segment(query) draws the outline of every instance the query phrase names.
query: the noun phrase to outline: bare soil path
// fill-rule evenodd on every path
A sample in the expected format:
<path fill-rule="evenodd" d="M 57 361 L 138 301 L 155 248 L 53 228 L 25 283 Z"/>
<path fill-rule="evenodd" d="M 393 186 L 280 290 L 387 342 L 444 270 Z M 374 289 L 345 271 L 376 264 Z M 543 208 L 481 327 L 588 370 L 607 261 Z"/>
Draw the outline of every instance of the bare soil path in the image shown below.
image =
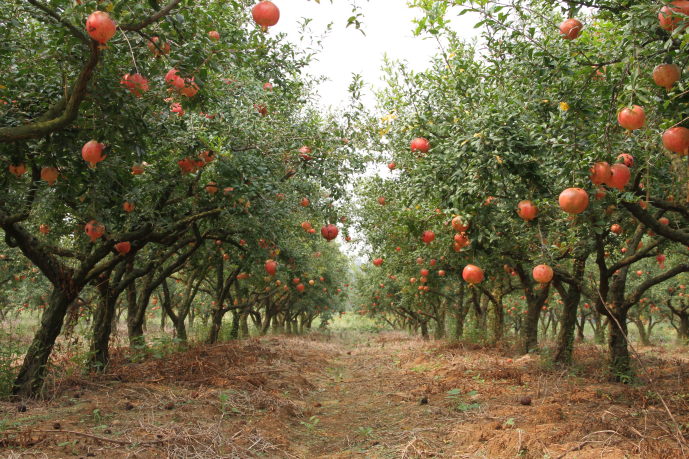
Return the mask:
<path fill-rule="evenodd" d="M 16 404 L 1 403 L 0 457 L 77 458 L 303 458 L 540 458 L 559 459 L 682 458 L 660 402 L 641 381 L 635 387 L 605 383 L 600 371 L 603 356 L 595 346 L 578 347 L 575 367 L 555 368 L 539 357 L 510 362 L 506 351 L 448 345 L 443 342 L 424 342 L 399 333 L 375 335 L 269 337 L 152 356 L 133 364 L 127 350 L 120 350 L 109 374 L 62 377 L 49 400 L 24 402 L 25 411 L 18 410 Z M 688 376 L 681 362 L 656 357 L 652 367 L 679 424 L 689 424 L 689 410 L 684 404 Z M 522 395 L 532 398 L 530 406 L 518 403 Z"/>

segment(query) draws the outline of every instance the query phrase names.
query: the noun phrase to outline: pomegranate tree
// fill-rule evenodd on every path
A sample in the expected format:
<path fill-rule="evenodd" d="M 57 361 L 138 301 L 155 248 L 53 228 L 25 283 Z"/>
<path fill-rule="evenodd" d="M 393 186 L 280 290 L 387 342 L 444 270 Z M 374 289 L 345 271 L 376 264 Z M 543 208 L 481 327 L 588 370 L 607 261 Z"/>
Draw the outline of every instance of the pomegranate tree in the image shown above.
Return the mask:
<path fill-rule="evenodd" d="M 611 227 L 611 232 L 612 232 L 617 235 L 621 234 L 622 230 L 621 226 L 618 224 L 613 224 Z"/>
<path fill-rule="evenodd" d="M 280 13 L 278 7 L 269 0 L 264 0 L 255 5 L 252 10 L 252 15 L 254 20 L 261 28 L 264 33 L 267 32 L 268 28 L 277 24 L 280 17 Z"/>
<path fill-rule="evenodd" d="M 170 50 L 170 45 L 166 42 L 162 44 L 158 43 L 160 37 L 154 36 L 148 43 L 148 48 L 153 54 L 157 56 L 162 54 L 165 55 L 169 54 Z"/>
<path fill-rule="evenodd" d="M 206 186 L 206 191 L 213 195 L 217 192 L 218 188 L 216 183 L 214 182 L 209 182 Z"/>
<path fill-rule="evenodd" d="M 98 162 L 104 160 L 106 156 L 101 156 L 102 152 L 105 147 L 104 143 L 100 143 L 95 140 L 91 140 L 85 144 L 82 148 L 82 156 L 84 160 L 90 163 L 90 167 L 95 168 Z"/>
<path fill-rule="evenodd" d="M 116 243 L 115 248 L 119 253 L 124 254 L 128 253 L 131 249 L 131 243 L 129 242 L 121 242 L 117 244 Z"/>
<path fill-rule="evenodd" d="M 116 26 L 114 22 L 110 17 L 108 13 L 101 11 L 95 11 L 88 16 L 86 23 L 86 28 L 89 35 L 102 46 L 106 44 L 108 40 L 114 36 L 116 32 Z"/>
<path fill-rule="evenodd" d="M 682 127 L 671 127 L 664 132 L 662 136 L 663 145 L 668 150 L 676 153 L 681 156 L 689 154 L 689 129 Z"/>
<path fill-rule="evenodd" d="M 589 201 L 588 193 L 584 190 L 580 188 L 568 188 L 561 193 L 559 197 L 559 205 L 564 212 L 571 214 L 580 214 L 587 208 Z"/>
<path fill-rule="evenodd" d="M 378 258 L 374 260 L 373 259 L 373 264 L 377 267 L 381 266 L 383 264 L 383 260 L 382 258 Z"/>
<path fill-rule="evenodd" d="M 131 213 L 135 208 L 135 205 L 131 203 L 127 202 L 126 201 L 123 205 L 123 210 L 127 212 L 127 213 Z"/>
<path fill-rule="evenodd" d="M 311 155 L 311 151 L 309 147 L 305 146 L 302 146 L 299 150 L 301 156 L 305 161 L 309 161 L 312 159 Z"/>
<path fill-rule="evenodd" d="M 467 231 L 469 227 L 469 223 L 468 222 L 465 226 L 462 222 L 461 218 L 459 216 L 455 217 L 454 217 L 451 223 L 453 228 L 458 232 L 462 233 Z"/>
<path fill-rule="evenodd" d="M 277 263 L 273 260 L 267 260 L 264 267 L 266 272 L 272 277 L 276 274 L 277 267 Z"/>
<path fill-rule="evenodd" d="M 621 153 L 623 154 L 618 155 L 617 159 L 622 161 L 623 164 L 629 168 L 633 167 L 634 163 L 634 159 L 632 155 L 625 153 Z"/>
<path fill-rule="evenodd" d="M 302 198 L 300 202 L 300 203 L 302 207 L 308 207 L 309 205 L 309 200 L 306 198 Z"/>
<path fill-rule="evenodd" d="M 390 171 L 392 171 L 396 168 L 396 164 L 393 162 L 389 164 L 387 165 L 389 166 L 387 166 Z"/>
<path fill-rule="evenodd" d="M 311 228 L 312 226 L 310 222 L 306 221 L 302 223 L 301 226 L 304 230 L 308 232 Z"/>
<path fill-rule="evenodd" d="M 220 36 L 218 32 L 216 31 L 210 31 L 208 34 L 209 38 L 213 41 L 218 41 L 220 40 Z"/>

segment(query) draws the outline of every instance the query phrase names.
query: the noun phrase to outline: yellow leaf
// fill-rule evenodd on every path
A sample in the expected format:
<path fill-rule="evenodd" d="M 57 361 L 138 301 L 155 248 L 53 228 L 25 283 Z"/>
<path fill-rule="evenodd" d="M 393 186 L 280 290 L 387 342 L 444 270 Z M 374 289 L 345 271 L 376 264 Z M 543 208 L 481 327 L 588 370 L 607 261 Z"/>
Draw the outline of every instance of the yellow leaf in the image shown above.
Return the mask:
<path fill-rule="evenodd" d="M 472 139 L 468 139 L 466 140 L 463 142 L 462 142 L 461 146 L 463 146 L 471 140 Z"/>
<path fill-rule="evenodd" d="M 6 87 L 2 85 L 0 85 L 0 89 L 6 89 Z"/>
<path fill-rule="evenodd" d="M 496 157 L 499 163 L 500 164 L 502 165 L 503 163 L 499 155 L 496 155 Z"/>
<path fill-rule="evenodd" d="M 456 53 L 453 52 L 453 53 L 449 55 L 449 58 L 451 58 L 455 57 Z"/>
<path fill-rule="evenodd" d="M 114 9 L 114 7 L 112 3 L 110 3 L 106 6 L 106 10 L 109 12 L 112 12 Z"/>
<path fill-rule="evenodd" d="M 458 121 L 458 117 L 454 117 L 454 123 L 457 123 Z"/>
<path fill-rule="evenodd" d="M 565 102 L 560 102 L 560 108 L 564 111 L 565 111 L 569 110 L 570 106 Z"/>
<path fill-rule="evenodd" d="M 459 70 L 460 73 L 463 73 L 464 71 L 463 67 L 462 69 L 461 67 Z"/>

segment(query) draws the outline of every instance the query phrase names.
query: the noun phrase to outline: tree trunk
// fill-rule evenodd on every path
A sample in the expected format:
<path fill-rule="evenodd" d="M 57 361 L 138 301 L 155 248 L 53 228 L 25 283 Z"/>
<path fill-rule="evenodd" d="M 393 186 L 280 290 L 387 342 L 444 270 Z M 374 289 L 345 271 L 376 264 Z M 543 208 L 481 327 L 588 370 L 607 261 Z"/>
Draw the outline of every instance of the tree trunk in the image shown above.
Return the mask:
<path fill-rule="evenodd" d="M 437 312 L 436 314 L 437 320 L 437 326 L 435 332 L 435 339 L 439 340 L 445 338 L 445 327 L 446 311 L 447 309 L 446 304 L 447 300 L 446 299 L 436 308 Z"/>
<path fill-rule="evenodd" d="M 455 324 L 454 339 L 458 342 L 460 340 L 463 334 L 464 328 L 464 323 L 468 309 L 465 304 L 465 282 L 460 283 L 458 301 L 455 305 Z"/>
<path fill-rule="evenodd" d="M 110 285 L 110 279 L 111 271 L 107 271 L 97 278 L 97 283 L 96 287 L 99 293 L 99 300 L 98 305 L 94 313 L 93 322 L 92 336 L 90 349 L 91 353 L 91 360 L 94 366 L 100 371 L 108 364 L 109 358 L 109 343 L 112 330 L 112 323 L 115 312 L 116 303 L 118 298 Z"/>
<path fill-rule="evenodd" d="M 233 309 L 232 314 L 232 325 L 229 338 L 232 340 L 235 340 L 239 338 L 240 319 L 240 315 L 239 311 Z"/>
<path fill-rule="evenodd" d="M 429 338 L 428 328 L 427 325 L 427 321 L 422 321 L 420 322 L 422 338 L 425 340 L 428 340 Z"/>
<path fill-rule="evenodd" d="M 563 305 L 563 313 L 561 319 L 560 331 L 557 338 L 554 356 L 554 361 L 562 363 L 568 363 L 572 361 L 574 346 L 574 341 L 575 327 L 577 327 L 577 312 L 581 296 L 581 290 L 575 285 L 571 285 L 567 291 L 559 277 L 555 277 L 553 284 L 562 299 Z M 583 278 L 585 270 L 585 258 L 581 257 L 573 261 L 573 278 L 579 282 L 583 282 Z M 579 330 L 583 341 L 583 329 L 584 323 Z"/>
<path fill-rule="evenodd" d="M 143 327 L 143 317 L 145 314 L 145 308 L 142 315 L 139 310 L 139 299 L 137 295 L 136 283 L 134 282 L 127 287 L 127 309 L 128 315 L 127 319 L 128 335 L 130 346 L 134 346 L 138 344 L 142 344 L 144 332 Z"/>
<path fill-rule="evenodd" d="M 689 313 L 685 313 L 680 315 L 680 326 L 678 330 L 677 338 L 680 344 L 686 344 L 689 332 Z"/>
<path fill-rule="evenodd" d="M 247 338 L 249 337 L 249 333 L 248 320 L 249 312 L 247 311 L 243 311 L 240 318 L 240 323 L 239 336 L 242 338 Z"/>
<path fill-rule="evenodd" d="M 650 346 L 650 340 L 647 334 L 644 326 L 643 321 L 640 317 L 635 317 L 631 319 L 635 325 L 638 331 L 640 340 L 643 346 Z"/>
<path fill-rule="evenodd" d="M 618 382 L 628 382 L 631 375 L 631 365 L 628 344 L 625 337 L 628 333 L 627 326 L 627 310 L 622 307 L 616 308 L 614 307 L 610 309 L 616 320 L 613 319 L 609 320 L 608 332 L 609 332 L 608 344 L 611 361 L 610 362 L 614 380 Z"/>
<path fill-rule="evenodd" d="M 535 298 L 531 295 L 527 295 L 527 298 L 531 297 L 533 299 L 529 302 L 523 328 L 524 340 L 524 352 L 526 353 L 538 349 L 538 322 L 540 313 L 543 305 L 548 297 L 550 283 L 541 284 L 541 292 L 537 298 Z"/>

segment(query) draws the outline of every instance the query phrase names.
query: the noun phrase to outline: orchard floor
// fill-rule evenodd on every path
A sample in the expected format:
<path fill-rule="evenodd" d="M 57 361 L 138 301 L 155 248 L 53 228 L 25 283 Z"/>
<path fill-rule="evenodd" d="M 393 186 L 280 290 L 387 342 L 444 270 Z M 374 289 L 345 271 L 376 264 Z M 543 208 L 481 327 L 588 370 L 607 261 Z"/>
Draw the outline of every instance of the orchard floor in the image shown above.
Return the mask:
<path fill-rule="evenodd" d="M 559 368 L 538 356 L 521 360 L 515 350 L 426 342 L 398 333 L 374 335 L 349 333 L 341 336 L 269 337 L 213 346 L 203 346 L 134 364 L 126 362 L 123 349 L 115 357 L 110 375 L 74 377 L 60 380 L 51 400 L 25 402 L 26 412 L 18 412 L 16 404 L 1 403 L 0 457 L 7 458 L 320 458 L 584 458 L 682 458 L 669 415 L 643 377 L 634 385 L 610 384 L 601 372 L 603 353 L 594 345 L 577 346 L 575 366 Z M 678 424 L 689 425 L 689 405 L 685 404 L 689 371 L 683 359 L 658 348 L 647 348 L 643 359 Z M 521 395 L 533 398 L 530 407 L 519 404 Z"/>

